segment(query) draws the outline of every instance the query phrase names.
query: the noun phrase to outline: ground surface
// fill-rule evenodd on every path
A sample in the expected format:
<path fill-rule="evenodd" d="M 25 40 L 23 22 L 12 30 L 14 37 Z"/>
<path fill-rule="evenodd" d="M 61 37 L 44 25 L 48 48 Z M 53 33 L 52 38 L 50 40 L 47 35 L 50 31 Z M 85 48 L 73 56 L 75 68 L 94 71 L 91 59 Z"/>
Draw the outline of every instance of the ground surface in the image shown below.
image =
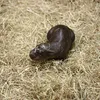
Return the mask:
<path fill-rule="evenodd" d="M 100 100 L 100 4 L 99 0 L 0 0 L 0 100 Z M 46 41 L 46 34 L 49 29 L 53 26 L 58 24 L 62 24 L 67 25 L 74 30 L 76 36 L 75 45 L 71 51 L 70 50 L 69 57 L 64 61 L 53 61 L 39 62 L 41 63 L 35 62 L 31 62 L 29 56 L 29 51 L 38 44 Z"/>

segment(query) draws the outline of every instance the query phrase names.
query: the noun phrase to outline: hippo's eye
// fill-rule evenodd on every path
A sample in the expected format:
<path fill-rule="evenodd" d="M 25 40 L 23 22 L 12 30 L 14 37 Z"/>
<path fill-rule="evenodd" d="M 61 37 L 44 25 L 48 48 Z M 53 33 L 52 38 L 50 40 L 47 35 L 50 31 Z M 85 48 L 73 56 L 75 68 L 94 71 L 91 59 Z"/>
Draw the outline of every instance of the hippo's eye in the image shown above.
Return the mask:
<path fill-rule="evenodd" d="M 40 49 L 38 47 L 36 50 L 36 53 L 40 53 Z"/>

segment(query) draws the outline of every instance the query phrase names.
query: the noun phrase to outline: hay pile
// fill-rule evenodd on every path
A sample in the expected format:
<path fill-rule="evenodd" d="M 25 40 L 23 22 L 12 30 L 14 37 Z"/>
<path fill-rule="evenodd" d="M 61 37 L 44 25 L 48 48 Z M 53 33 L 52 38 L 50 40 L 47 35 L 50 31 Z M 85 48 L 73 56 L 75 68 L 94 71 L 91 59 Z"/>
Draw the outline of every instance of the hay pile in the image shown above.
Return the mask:
<path fill-rule="evenodd" d="M 100 4 L 99 0 L 42 0 L 1 0 L 0 3 L 0 100 L 100 100 Z M 31 62 L 29 56 L 29 51 L 38 44 L 46 41 L 46 35 L 48 30 L 53 26 L 58 24 L 62 24 L 67 25 L 74 30 L 76 36 L 75 45 L 71 51 L 70 50 L 69 57 L 64 61 L 49 61 L 37 63 L 38 62 Z"/>

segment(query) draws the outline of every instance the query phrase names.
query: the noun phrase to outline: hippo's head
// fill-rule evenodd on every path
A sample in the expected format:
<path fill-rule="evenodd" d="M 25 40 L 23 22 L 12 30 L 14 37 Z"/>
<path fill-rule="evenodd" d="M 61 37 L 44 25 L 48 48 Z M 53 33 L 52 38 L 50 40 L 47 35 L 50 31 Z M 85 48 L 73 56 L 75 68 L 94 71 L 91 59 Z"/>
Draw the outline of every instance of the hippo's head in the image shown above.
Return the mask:
<path fill-rule="evenodd" d="M 53 51 L 51 50 L 50 49 L 50 44 L 45 43 L 41 43 L 43 44 L 38 45 L 32 50 L 31 50 L 29 55 L 32 60 L 44 60 L 49 58 L 51 54 L 52 55 L 53 55 Z"/>

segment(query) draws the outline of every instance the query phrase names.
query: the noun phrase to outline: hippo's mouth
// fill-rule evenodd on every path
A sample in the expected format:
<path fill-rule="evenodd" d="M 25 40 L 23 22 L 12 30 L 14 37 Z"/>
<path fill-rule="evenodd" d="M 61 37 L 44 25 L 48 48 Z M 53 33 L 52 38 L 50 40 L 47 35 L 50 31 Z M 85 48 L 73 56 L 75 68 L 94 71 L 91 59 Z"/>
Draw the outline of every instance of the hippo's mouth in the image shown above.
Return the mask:
<path fill-rule="evenodd" d="M 40 58 L 41 57 L 37 56 L 33 59 L 36 60 L 40 60 Z"/>

